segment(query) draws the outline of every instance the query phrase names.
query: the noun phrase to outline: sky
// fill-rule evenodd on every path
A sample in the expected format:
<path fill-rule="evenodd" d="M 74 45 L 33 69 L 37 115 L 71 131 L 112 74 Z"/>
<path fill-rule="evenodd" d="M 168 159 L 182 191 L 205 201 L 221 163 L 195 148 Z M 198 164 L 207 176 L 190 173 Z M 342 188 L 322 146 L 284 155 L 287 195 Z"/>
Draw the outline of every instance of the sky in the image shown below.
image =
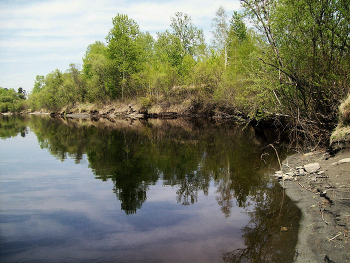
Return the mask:
<path fill-rule="evenodd" d="M 112 27 L 112 18 L 118 14 L 125 14 L 137 22 L 142 32 L 148 31 L 156 39 L 156 33 L 170 29 L 170 19 L 177 12 L 182 12 L 191 16 L 193 24 L 204 31 L 207 43 L 211 43 L 211 23 L 216 11 L 220 6 L 224 7 L 229 17 L 233 14 L 233 10 L 240 10 L 240 0 L 175 0 L 171 1 L 153 0 L 144 1 L 140 0 L 0 0 L 0 87 L 17 89 L 21 87 L 29 93 L 32 89 L 37 75 L 46 75 L 56 69 L 66 72 L 70 63 L 82 64 L 82 59 L 85 54 L 88 45 L 98 41 L 105 42 L 105 38 Z"/>

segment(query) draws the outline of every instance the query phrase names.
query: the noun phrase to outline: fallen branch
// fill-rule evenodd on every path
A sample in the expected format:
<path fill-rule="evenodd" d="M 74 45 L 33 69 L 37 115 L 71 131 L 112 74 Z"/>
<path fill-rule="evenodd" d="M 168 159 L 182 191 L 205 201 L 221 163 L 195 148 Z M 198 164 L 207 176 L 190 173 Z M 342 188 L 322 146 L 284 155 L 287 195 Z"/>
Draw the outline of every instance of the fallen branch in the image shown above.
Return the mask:
<path fill-rule="evenodd" d="M 330 239 L 328 239 L 328 241 L 332 241 L 333 240 L 342 234 L 342 232 L 339 232 L 337 235 Z"/>
<path fill-rule="evenodd" d="M 324 224 L 327 224 L 328 226 L 328 224 L 327 220 L 326 222 L 323 215 L 323 211 L 321 211 L 322 220 L 326 223 Z"/>

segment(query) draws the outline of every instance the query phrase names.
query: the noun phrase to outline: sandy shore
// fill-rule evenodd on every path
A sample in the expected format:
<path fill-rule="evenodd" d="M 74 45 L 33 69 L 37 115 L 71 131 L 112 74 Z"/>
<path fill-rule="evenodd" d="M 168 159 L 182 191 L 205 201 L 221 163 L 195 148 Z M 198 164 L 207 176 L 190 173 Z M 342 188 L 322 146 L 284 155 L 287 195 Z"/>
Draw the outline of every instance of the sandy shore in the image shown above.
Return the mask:
<path fill-rule="evenodd" d="M 342 160 L 349 161 L 350 155 L 350 150 L 342 150 L 333 157 L 324 151 L 320 151 L 306 154 L 295 154 L 287 158 L 283 163 L 283 172 L 296 172 L 296 174 L 289 180 L 284 180 L 284 186 L 289 197 L 296 202 L 297 206 L 301 209 L 303 215 L 299 232 L 299 238 L 296 250 L 296 257 L 295 262 L 350 262 L 350 235 L 349 231 L 350 223 L 350 162 L 343 162 Z M 302 175 L 297 173 L 305 164 L 317 163 L 321 167 L 316 171 Z"/>

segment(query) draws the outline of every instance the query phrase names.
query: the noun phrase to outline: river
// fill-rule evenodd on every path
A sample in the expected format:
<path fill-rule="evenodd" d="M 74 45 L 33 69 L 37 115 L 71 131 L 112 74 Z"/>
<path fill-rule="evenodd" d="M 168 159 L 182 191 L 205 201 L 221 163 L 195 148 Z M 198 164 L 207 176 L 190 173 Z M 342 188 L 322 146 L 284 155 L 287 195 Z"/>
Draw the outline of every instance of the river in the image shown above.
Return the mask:
<path fill-rule="evenodd" d="M 234 123 L 220 123 L 208 120 L 106 120 L 94 121 L 79 119 L 55 119 L 45 116 L 0 116 L 0 262 L 292 262 L 298 237 L 300 211 L 279 185 L 268 176 L 279 166 L 274 150 L 268 145 L 274 137 L 271 133 L 251 126 L 241 126 Z"/>

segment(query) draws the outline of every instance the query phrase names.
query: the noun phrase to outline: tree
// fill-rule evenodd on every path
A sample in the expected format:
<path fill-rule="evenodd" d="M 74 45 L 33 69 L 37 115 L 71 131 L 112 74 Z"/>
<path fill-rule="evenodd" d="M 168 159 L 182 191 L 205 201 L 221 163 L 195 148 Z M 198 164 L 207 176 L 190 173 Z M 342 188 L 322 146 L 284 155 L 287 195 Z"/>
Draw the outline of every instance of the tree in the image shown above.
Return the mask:
<path fill-rule="evenodd" d="M 226 69 L 227 64 L 228 50 L 227 46 L 228 36 L 228 30 L 227 15 L 225 10 L 221 5 L 218 10 L 217 10 L 215 14 L 216 16 L 212 21 L 211 27 L 213 28 L 213 31 L 211 31 L 214 37 L 212 41 L 215 49 L 219 52 L 223 52 L 224 53 L 224 57 L 225 67 Z"/>
<path fill-rule="evenodd" d="M 297 130 L 301 128 L 305 130 L 310 120 L 317 123 L 318 127 L 329 129 L 333 127 L 337 118 L 336 114 L 339 101 L 347 95 L 349 83 L 350 62 L 349 41 L 350 29 L 349 25 L 350 17 L 350 7 L 347 1 L 331 0 L 327 1 L 311 0 L 289 1 L 285 0 L 272 1 L 242 0 L 243 4 L 255 26 L 261 33 L 269 47 L 264 56 L 257 57 L 260 61 L 274 70 L 273 74 L 279 82 L 279 86 L 272 90 L 281 103 L 282 110 L 294 117 Z M 309 132 L 308 138 L 312 139 Z"/>
<path fill-rule="evenodd" d="M 95 41 L 95 43 L 88 45 L 85 55 L 83 58 L 83 67 L 82 71 L 84 75 L 85 78 L 92 78 L 93 74 L 92 71 L 92 67 L 91 60 L 92 62 L 94 56 L 99 55 L 104 56 L 106 53 L 106 48 L 105 44 L 99 41 Z"/>
<path fill-rule="evenodd" d="M 82 72 L 84 81 L 86 86 L 86 94 L 84 95 L 84 99 L 87 98 L 91 102 L 98 100 L 102 101 L 106 99 L 107 93 L 106 87 L 108 70 L 107 51 L 105 44 L 97 40 L 95 43 L 89 45 L 83 59 L 83 68 Z"/>
<path fill-rule="evenodd" d="M 199 55 L 199 49 L 205 47 L 204 37 L 203 30 L 199 29 L 193 25 L 191 17 L 181 12 L 177 12 L 174 17 L 171 18 L 171 26 L 173 30 L 174 35 L 179 38 L 182 47 L 182 51 L 181 56 L 182 58 L 186 55 L 196 56 Z"/>
<path fill-rule="evenodd" d="M 119 75 L 121 80 L 118 79 L 113 81 L 118 83 L 110 83 L 111 87 L 111 94 L 115 92 L 115 88 L 121 87 L 121 97 L 124 98 L 124 91 L 127 86 L 127 78 L 131 75 L 140 71 L 140 61 L 142 57 L 142 47 L 138 37 L 140 33 L 138 24 L 133 19 L 129 19 L 127 15 L 119 14 L 113 19 L 113 28 L 109 32 L 106 38 L 108 44 L 107 49 L 107 55 L 109 60 L 111 60 L 111 68 L 113 71 L 113 75 Z"/>
<path fill-rule="evenodd" d="M 32 92 L 33 93 L 37 93 L 39 92 L 44 88 L 45 84 L 45 76 L 41 75 L 37 75 L 36 78 Z"/>
<path fill-rule="evenodd" d="M 86 88 L 80 69 L 80 65 L 72 63 L 69 65 L 70 67 L 67 72 L 69 73 L 71 78 L 74 82 L 75 88 L 77 92 L 77 96 L 76 99 L 82 102 L 84 102 L 86 95 Z"/>
<path fill-rule="evenodd" d="M 182 45 L 180 39 L 173 34 L 166 30 L 164 33 L 157 33 L 157 41 L 155 44 L 155 50 L 157 58 L 163 63 L 168 62 L 174 67 L 178 68 L 181 66 L 182 62 L 183 54 Z"/>
<path fill-rule="evenodd" d="M 42 106 L 48 109 L 52 110 L 56 110 L 65 105 L 67 95 L 62 86 L 64 80 L 63 79 L 62 72 L 57 69 L 46 75 L 45 82 L 45 88 L 42 90 L 41 99 Z"/>
<path fill-rule="evenodd" d="M 20 87 L 18 88 L 18 92 L 17 92 L 20 99 L 21 99 L 25 100 L 26 98 L 26 91 L 22 89 L 24 88 Z"/>
<path fill-rule="evenodd" d="M 17 92 L 13 89 L 1 88 L 0 86 L 0 112 L 9 112 L 7 111 L 14 112 L 19 112 L 25 108 L 25 98 L 23 94 L 23 93 L 19 93 Z M 19 88 L 18 91 L 22 91 L 23 92 L 23 89 Z"/>
<path fill-rule="evenodd" d="M 239 41 L 241 44 L 247 37 L 247 27 L 244 22 L 243 20 L 244 18 L 244 14 L 234 11 L 234 12 L 230 21 L 230 32 L 231 38 L 234 37 L 236 37 Z"/>
<path fill-rule="evenodd" d="M 135 96 L 140 95 L 144 95 L 147 90 L 150 91 L 150 83 L 153 76 L 153 69 L 155 65 L 155 53 L 154 47 L 155 41 L 153 37 L 151 36 L 149 32 L 143 33 L 142 32 L 138 35 L 137 40 L 142 48 L 142 51 L 140 57 L 140 71 L 132 74 L 130 80 L 129 91 L 130 95 L 134 95 Z"/>

